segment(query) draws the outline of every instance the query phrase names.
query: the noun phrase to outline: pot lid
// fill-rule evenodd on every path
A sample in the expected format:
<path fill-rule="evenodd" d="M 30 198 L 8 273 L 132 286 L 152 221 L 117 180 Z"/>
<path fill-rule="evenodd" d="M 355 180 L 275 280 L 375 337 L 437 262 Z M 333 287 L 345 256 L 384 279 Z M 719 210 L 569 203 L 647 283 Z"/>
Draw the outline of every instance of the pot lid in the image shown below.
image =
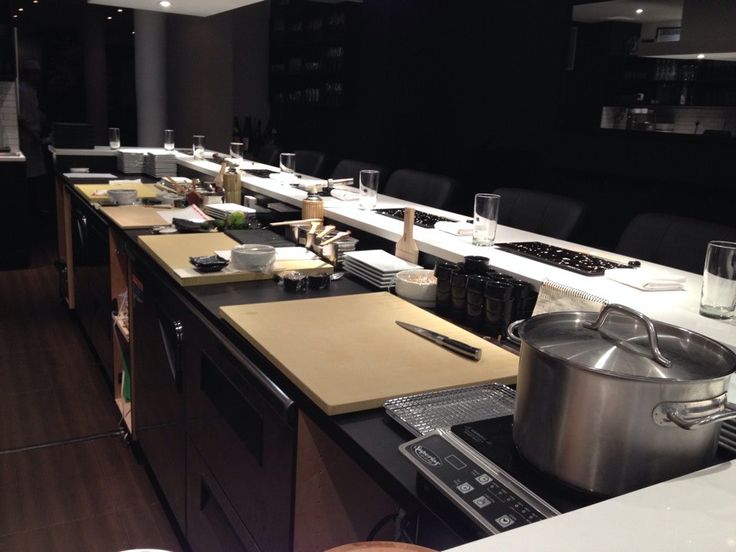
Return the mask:
<path fill-rule="evenodd" d="M 707 380 L 729 376 L 736 368 L 736 354 L 721 344 L 707 337 L 673 325 L 651 320 L 642 314 L 622 305 L 607 305 L 600 314 L 593 312 L 558 312 L 544 314 L 530 318 L 519 327 L 519 335 L 525 343 L 543 354 L 568 362 L 577 367 L 619 376 L 639 379 L 688 381 Z"/>

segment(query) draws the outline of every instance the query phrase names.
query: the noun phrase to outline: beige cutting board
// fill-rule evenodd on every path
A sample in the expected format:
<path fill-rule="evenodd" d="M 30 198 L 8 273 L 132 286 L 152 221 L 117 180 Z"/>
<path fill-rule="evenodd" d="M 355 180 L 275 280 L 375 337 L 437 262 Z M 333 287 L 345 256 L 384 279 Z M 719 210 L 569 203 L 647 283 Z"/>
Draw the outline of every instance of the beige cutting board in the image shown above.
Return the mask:
<path fill-rule="evenodd" d="M 155 207 L 147 207 L 140 205 L 126 205 L 124 206 L 102 207 L 100 210 L 114 223 L 122 229 L 127 229 L 146 228 L 156 226 L 169 225 L 157 212 Z"/>
<path fill-rule="evenodd" d="M 75 184 L 75 188 L 81 193 L 91 202 L 98 201 L 102 199 L 107 199 L 107 191 L 111 189 L 135 189 L 138 193 L 138 197 L 142 198 L 146 197 L 153 198 L 157 196 L 158 189 L 152 184 L 145 184 L 134 183 L 130 184 Z M 100 192 L 106 192 L 103 194 Z"/>
<path fill-rule="evenodd" d="M 273 274 L 235 270 L 228 266 L 219 272 L 209 273 L 198 273 L 188 260 L 192 256 L 202 256 L 213 255 L 216 250 L 230 250 L 240 244 L 223 233 L 216 232 L 212 233 L 200 233 L 138 236 L 138 240 L 142 247 L 176 280 L 183 286 L 226 283 L 255 280 L 271 279 Z M 333 272 L 333 266 L 320 260 L 296 260 L 292 261 L 275 261 L 272 272 L 295 270 L 306 273 L 315 272 Z"/>
<path fill-rule="evenodd" d="M 390 398 L 416 393 L 486 382 L 515 383 L 518 367 L 518 357 L 431 313 L 386 292 L 367 294 L 221 307 L 219 312 L 237 331 L 247 339 L 328 415 L 333 415 L 379 407 Z M 396 320 L 406 321 L 441 333 L 482 349 L 482 359 L 476 362 L 445 349 L 398 326 Z"/>

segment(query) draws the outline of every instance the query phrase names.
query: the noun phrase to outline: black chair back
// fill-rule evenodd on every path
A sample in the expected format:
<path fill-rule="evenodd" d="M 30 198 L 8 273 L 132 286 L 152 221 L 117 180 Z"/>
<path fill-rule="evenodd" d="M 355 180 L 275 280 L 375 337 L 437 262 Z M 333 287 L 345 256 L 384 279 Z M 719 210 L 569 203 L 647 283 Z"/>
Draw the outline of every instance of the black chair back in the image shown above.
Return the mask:
<path fill-rule="evenodd" d="M 361 170 L 376 170 L 380 172 L 380 177 L 381 183 L 384 183 L 389 176 L 387 169 L 380 165 L 373 163 L 350 159 L 342 159 L 332 171 L 331 178 L 336 179 L 349 178 L 353 178 L 355 187 L 359 184 L 359 174 Z"/>
<path fill-rule="evenodd" d="M 305 150 L 295 150 L 296 162 L 296 172 L 325 179 L 325 172 L 327 157 L 325 153 L 317 151 Z"/>
<path fill-rule="evenodd" d="M 503 187 L 497 189 L 492 192 L 501 196 L 499 212 L 499 224 L 560 239 L 570 239 L 579 227 L 586 211 L 586 204 L 580 200 L 549 193 L 519 188 Z"/>
<path fill-rule="evenodd" d="M 736 241 L 736 228 L 674 215 L 655 213 L 642 213 L 633 218 L 625 229 L 616 248 L 617 253 L 699 274 L 703 271 L 708 242 L 715 240 Z"/>
<path fill-rule="evenodd" d="M 399 169 L 391 174 L 383 191 L 386 195 L 438 208 L 445 208 L 449 202 L 452 194 L 457 185 L 456 181 L 450 177 L 407 169 Z"/>
<path fill-rule="evenodd" d="M 262 163 L 272 166 L 279 167 L 279 158 L 282 151 L 279 147 L 274 144 L 264 144 L 260 149 L 256 158 L 256 160 Z"/>

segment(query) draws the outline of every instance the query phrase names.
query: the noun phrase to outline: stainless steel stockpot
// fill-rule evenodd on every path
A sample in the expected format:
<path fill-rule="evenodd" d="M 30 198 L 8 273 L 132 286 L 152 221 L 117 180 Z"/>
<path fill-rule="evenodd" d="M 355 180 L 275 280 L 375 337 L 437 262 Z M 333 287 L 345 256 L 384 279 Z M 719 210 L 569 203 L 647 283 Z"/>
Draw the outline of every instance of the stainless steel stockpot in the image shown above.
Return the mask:
<path fill-rule="evenodd" d="M 617 495 L 705 467 L 714 456 L 721 421 L 736 417 L 736 410 L 726 404 L 726 392 L 730 375 L 736 368 L 736 355 L 723 345 L 702 335 L 674 326 L 650 320 L 642 314 L 621 305 L 609 305 L 600 312 L 563 312 L 542 314 L 526 320 L 519 328 L 521 344 L 513 434 L 514 441 L 520 453 L 537 468 L 577 488 L 604 495 Z"/>

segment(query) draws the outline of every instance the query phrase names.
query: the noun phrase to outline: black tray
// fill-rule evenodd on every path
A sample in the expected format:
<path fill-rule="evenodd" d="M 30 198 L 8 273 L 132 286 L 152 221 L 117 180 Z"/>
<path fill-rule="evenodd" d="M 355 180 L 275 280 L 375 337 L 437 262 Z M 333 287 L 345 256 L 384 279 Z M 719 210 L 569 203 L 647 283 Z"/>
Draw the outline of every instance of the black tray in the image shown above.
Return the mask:
<path fill-rule="evenodd" d="M 237 230 L 227 229 L 224 233 L 236 241 L 241 244 L 265 244 L 277 247 L 291 247 L 297 245 L 282 236 L 268 229 L 247 229 Z"/>
<path fill-rule="evenodd" d="M 496 248 L 540 262 L 587 276 L 603 276 L 606 269 L 625 268 L 634 268 L 640 264 L 636 261 L 631 261 L 627 264 L 623 264 L 607 259 L 539 242 L 509 242 L 495 244 Z"/>

